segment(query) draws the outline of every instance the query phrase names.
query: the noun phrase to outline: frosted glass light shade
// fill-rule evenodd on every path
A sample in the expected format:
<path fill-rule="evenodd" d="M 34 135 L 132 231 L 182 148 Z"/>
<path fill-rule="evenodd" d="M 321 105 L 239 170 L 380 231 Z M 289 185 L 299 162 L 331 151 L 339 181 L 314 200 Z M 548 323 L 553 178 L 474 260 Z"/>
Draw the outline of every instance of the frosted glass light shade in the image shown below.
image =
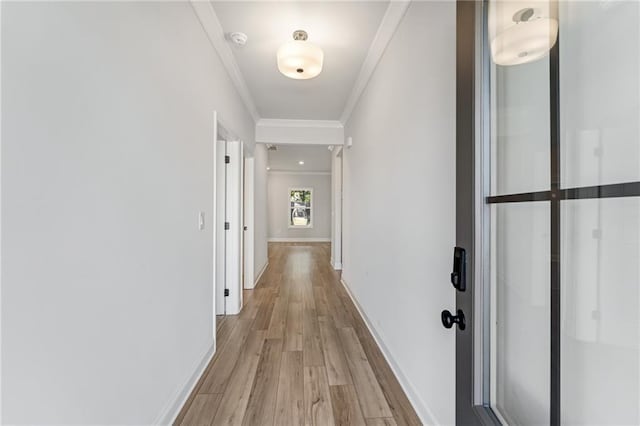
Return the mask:
<path fill-rule="evenodd" d="M 279 71 L 287 77 L 295 79 L 310 79 L 315 77 L 321 73 L 323 64 L 323 51 L 318 47 L 304 40 L 294 40 L 283 45 L 278 49 L 277 56 L 277 62 Z"/>
<path fill-rule="evenodd" d="M 558 21 L 551 18 L 540 18 L 529 21 L 517 23 L 503 31 L 495 37 L 491 44 L 491 51 L 494 62 L 499 65 L 516 65 L 535 61 L 545 56 L 554 45 L 557 39 L 558 29 Z"/>

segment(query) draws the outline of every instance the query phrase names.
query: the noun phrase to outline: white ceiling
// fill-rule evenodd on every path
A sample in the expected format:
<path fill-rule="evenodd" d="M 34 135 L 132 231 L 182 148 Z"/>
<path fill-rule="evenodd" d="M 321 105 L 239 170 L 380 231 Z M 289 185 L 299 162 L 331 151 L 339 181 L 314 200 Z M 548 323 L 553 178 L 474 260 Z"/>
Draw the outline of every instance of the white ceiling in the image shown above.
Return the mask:
<path fill-rule="evenodd" d="M 368 51 L 389 5 L 389 1 L 326 1 L 322 2 L 308 1 L 293 2 L 285 1 L 264 1 L 254 2 L 238 1 L 216 2 L 211 3 L 225 33 L 237 31 L 247 33 L 248 41 L 244 47 L 238 47 L 229 42 L 235 59 L 261 118 L 321 120 L 339 120 Z M 281 45 L 292 40 L 292 32 L 299 29 L 307 31 L 311 42 L 322 48 L 324 52 L 323 72 L 317 77 L 309 80 L 294 80 L 286 77 L 278 71 L 276 63 L 276 52 Z"/>
<path fill-rule="evenodd" d="M 276 151 L 268 151 L 268 165 L 271 171 L 289 171 L 312 172 L 331 172 L 331 153 L 327 146 L 309 146 L 287 145 L 278 145 Z M 304 161 L 305 165 L 299 165 L 299 161 Z"/>

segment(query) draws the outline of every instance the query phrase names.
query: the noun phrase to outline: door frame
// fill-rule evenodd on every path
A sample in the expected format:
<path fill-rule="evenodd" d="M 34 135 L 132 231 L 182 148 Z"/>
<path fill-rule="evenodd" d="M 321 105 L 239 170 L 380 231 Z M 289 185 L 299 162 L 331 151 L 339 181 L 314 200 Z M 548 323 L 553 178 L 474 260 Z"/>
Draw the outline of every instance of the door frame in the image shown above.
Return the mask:
<path fill-rule="evenodd" d="M 485 172 L 490 164 L 489 151 L 483 149 L 483 145 L 491 136 L 490 71 L 490 56 L 487 26 L 488 0 L 469 1 L 457 0 L 456 5 L 456 211 L 456 246 L 466 249 L 466 291 L 456 291 L 456 309 L 464 312 L 467 324 L 465 330 L 456 329 L 456 424 L 501 425 L 500 421 L 490 406 L 490 369 L 491 365 L 490 338 L 490 306 L 486 303 L 490 298 L 490 287 L 482 285 L 489 282 L 490 224 L 490 207 L 483 197 L 490 189 L 490 175 Z"/>
<path fill-rule="evenodd" d="M 486 373 L 489 360 L 482 356 L 486 353 L 482 345 L 486 342 L 482 335 L 486 333 L 484 317 L 490 313 L 482 311 L 483 304 L 477 302 L 484 299 L 481 286 L 476 290 L 475 282 L 482 282 L 480 274 L 483 268 L 476 268 L 477 256 L 483 254 L 484 229 L 476 229 L 476 223 L 484 223 L 482 216 L 486 213 L 482 196 L 482 186 L 488 183 L 482 173 L 483 159 L 476 150 L 481 144 L 481 138 L 488 134 L 489 100 L 488 73 L 488 59 L 485 51 L 487 44 L 484 28 L 487 9 L 484 1 L 457 0 L 456 5 L 456 246 L 466 249 L 466 291 L 456 291 L 456 309 L 464 312 L 467 327 L 463 330 L 456 326 L 456 424 L 500 425 L 499 421 L 488 404 L 486 380 L 474 380 Z"/>
<path fill-rule="evenodd" d="M 491 407 L 491 307 L 489 303 L 491 296 L 490 280 L 491 206 L 489 200 L 484 198 L 485 194 L 490 194 L 490 151 L 483 148 L 491 136 L 491 60 L 488 36 L 488 0 L 457 0 L 456 5 L 456 221 L 456 246 L 466 249 L 466 291 L 456 291 L 456 309 L 465 313 L 466 327 L 463 331 L 456 327 L 456 424 L 502 425 L 501 421 Z"/>
<path fill-rule="evenodd" d="M 212 222 L 213 262 L 213 323 L 213 336 L 215 341 L 216 335 L 217 315 L 224 315 L 224 307 L 221 314 L 218 303 L 224 300 L 223 292 L 224 284 L 224 276 L 218 278 L 219 269 L 224 267 L 224 249 L 221 253 L 218 247 L 218 242 L 220 237 L 218 229 L 218 224 L 221 218 L 218 212 L 218 193 L 221 189 L 217 187 L 222 184 L 218 178 L 218 174 L 220 167 L 218 164 L 219 158 L 219 144 L 224 140 L 224 136 L 227 132 L 224 126 L 219 121 L 217 111 L 213 111 L 213 207 Z M 223 282 L 219 282 L 222 278 Z"/>
<path fill-rule="evenodd" d="M 243 244 L 243 166 L 244 162 L 243 149 L 243 142 L 235 138 L 226 141 L 226 155 L 229 160 L 225 165 L 226 169 L 226 201 L 225 212 L 228 228 L 220 230 L 226 239 L 225 277 L 228 294 L 225 299 L 225 315 L 238 315 L 242 309 L 243 303 L 242 272 Z"/>
<path fill-rule="evenodd" d="M 239 313 L 242 307 L 241 261 L 242 257 L 242 228 L 243 224 L 242 211 L 242 195 L 243 143 L 230 129 L 220 117 L 217 111 L 213 111 L 213 200 L 212 229 L 213 251 L 212 268 L 213 302 L 214 326 L 213 333 L 215 341 L 217 306 L 218 300 L 224 292 L 219 292 L 221 288 L 229 289 L 229 296 L 225 298 L 225 304 L 224 315 L 231 315 Z M 232 195 L 225 189 L 225 205 L 227 204 L 230 195 L 237 199 L 237 208 L 228 209 L 225 207 L 225 217 L 220 217 L 218 210 L 219 206 L 217 193 L 219 184 L 218 175 L 220 166 L 227 167 L 224 158 L 219 158 L 218 143 L 224 143 L 227 148 L 235 143 L 238 148 L 233 149 L 234 153 L 229 153 L 225 148 L 225 155 L 231 155 L 230 172 L 234 178 L 230 184 L 225 181 L 225 188 L 231 188 Z M 218 249 L 218 240 L 228 237 L 226 233 L 235 237 L 231 240 L 237 242 L 230 245 L 225 243 L 225 253 L 220 253 Z M 224 268 L 224 278 L 218 277 L 219 265 Z M 225 220 L 230 223 L 230 231 L 225 231 L 223 225 Z M 223 286 L 219 285 L 220 278 L 224 280 Z M 229 270 L 234 272 L 229 276 Z"/>
<path fill-rule="evenodd" d="M 491 204 L 516 201 L 535 201 L 512 196 L 496 197 L 484 196 L 490 194 L 490 150 L 484 148 L 491 139 L 491 58 L 488 25 L 488 0 L 471 1 L 457 0 L 457 4 L 456 135 L 456 246 L 466 248 L 466 291 L 456 291 L 456 308 L 464 312 L 467 326 L 465 330 L 456 329 L 456 424 L 501 425 L 501 421 L 491 406 L 491 289 L 490 284 Z M 558 369 L 551 368 L 550 405 L 550 425 L 560 424 L 559 317 L 560 302 L 559 287 L 560 272 L 559 265 L 559 199 L 554 200 L 552 194 L 559 189 L 558 108 L 558 40 L 550 53 L 551 183 L 549 198 L 552 205 L 550 211 L 555 217 L 558 228 L 551 232 L 558 236 L 551 241 L 550 254 L 552 259 L 551 272 L 551 361 Z"/>
<path fill-rule="evenodd" d="M 254 203 L 255 195 L 255 161 L 254 157 L 245 157 L 244 161 L 243 210 L 243 289 L 252 289 L 255 287 L 254 271 L 254 233 L 255 211 Z"/>
<path fill-rule="evenodd" d="M 343 146 L 335 146 L 332 151 L 331 197 L 332 207 L 331 256 L 330 263 L 334 270 L 342 270 L 343 266 L 342 251 L 343 201 Z"/>

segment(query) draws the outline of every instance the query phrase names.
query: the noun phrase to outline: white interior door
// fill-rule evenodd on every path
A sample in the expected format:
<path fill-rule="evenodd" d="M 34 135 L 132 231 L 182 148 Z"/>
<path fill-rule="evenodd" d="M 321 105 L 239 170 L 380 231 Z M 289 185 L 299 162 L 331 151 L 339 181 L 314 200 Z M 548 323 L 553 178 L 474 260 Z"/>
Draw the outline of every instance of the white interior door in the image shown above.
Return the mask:
<path fill-rule="evenodd" d="M 242 250 L 243 214 L 242 210 L 243 198 L 242 194 L 243 182 L 243 145 L 241 141 L 227 141 L 226 146 L 225 170 L 226 174 L 225 184 L 226 182 L 225 198 L 226 202 L 224 231 L 226 252 L 225 263 L 225 279 L 227 293 L 225 307 L 226 314 L 238 314 L 242 307 Z"/>
<path fill-rule="evenodd" d="M 226 168 L 225 164 L 226 148 L 226 142 L 223 140 L 218 140 L 215 145 L 215 174 L 216 178 L 215 193 L 214 239 L 215 249 L 215 311 L 216 315 L 223 315 L 226 313 L 225 306 L 225 293 L 226 281 L 225 277 L 226 261 L 226 250 L 224 225 L 226 217 Z"/>

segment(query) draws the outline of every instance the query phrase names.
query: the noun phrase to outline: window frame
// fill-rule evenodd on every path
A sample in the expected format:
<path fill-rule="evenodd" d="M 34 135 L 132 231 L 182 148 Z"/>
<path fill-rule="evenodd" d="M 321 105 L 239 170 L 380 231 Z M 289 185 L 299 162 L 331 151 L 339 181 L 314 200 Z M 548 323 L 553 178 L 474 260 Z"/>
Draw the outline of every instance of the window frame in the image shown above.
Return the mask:
<path fill-rule="evenodd" d="M 313 207 L 314 201 L 314 191 L 313 187 L 299 187 L 289 187 L 287 195 L 287 208 L 288 216 L 287 221 L 289 229 L 312 229 L 314 222 L 314 211 Z M 311 219 L 308 225 L 294 225 L 290 222 L 292 222 L 292 216 L 291 216 L 293 208 L 291 206 L 291 191 L 308 191 L 310 194 L 310 203 L 309 207 Z"/>

